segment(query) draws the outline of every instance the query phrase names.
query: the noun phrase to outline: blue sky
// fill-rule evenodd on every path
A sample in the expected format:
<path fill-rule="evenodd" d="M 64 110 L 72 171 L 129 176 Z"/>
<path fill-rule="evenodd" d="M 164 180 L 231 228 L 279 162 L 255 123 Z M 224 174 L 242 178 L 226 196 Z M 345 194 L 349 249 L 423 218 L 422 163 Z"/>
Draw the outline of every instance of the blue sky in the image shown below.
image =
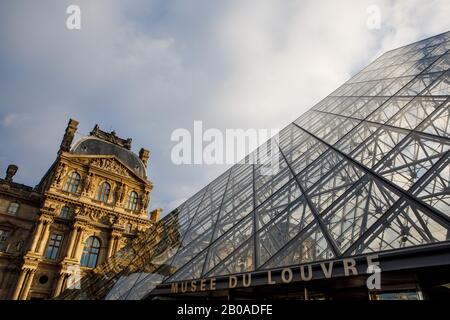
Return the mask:
<path fill-rule="evenodd" d="M 194 120 L 202 120 L 205 128 L 231 129 L 236 128 L 282 128 L 327 95 L 364 66 L 385 51 L 450 29 L 450 2 L 446 0 L 372 1 L 360 0 L 348 1 L 240 0 L 236 1 L 134 0 L 38 1 L 4 0 L 0 4 L 0 168 L 3 173 L 10 162 L 19 165 L 16 181 L 35 186 L 55 158 L 66 124 L 71 117 L 80 121 L 78 138 L 90 131 L 97 122 L 105 130 L 114 129 L 120 137 L 133 137 L 133 148 L 136 153 L 142 146 L 151 150 L 149 177 L 155 184 L 150 207 L 161 207 L 168 212 L 225 170 L 228 166 L 188 165 L 177 166 L 171 163 L 170 153 L 174 143 L 170 141 L 170 135 L 177 127 L 192 130 Z M 81 30 L 71 31 L 66 29 L 66 9 L 71 3 L 81 7 Z M 367 20 L 374 17 L 367 10 L 375 4 L 380 12 L 380 29 L 367 27 Z"/>

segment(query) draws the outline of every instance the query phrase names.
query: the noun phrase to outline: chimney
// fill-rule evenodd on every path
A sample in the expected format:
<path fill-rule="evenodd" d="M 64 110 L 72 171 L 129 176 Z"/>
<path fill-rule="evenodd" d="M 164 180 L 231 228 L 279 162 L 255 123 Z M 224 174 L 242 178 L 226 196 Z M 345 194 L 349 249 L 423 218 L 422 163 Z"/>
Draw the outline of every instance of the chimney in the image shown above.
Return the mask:
<path fill-rule="evenodd" d="M 14 165 L 15 164 L 10 164 L 7 168 L 6 172 L 5 181 L 10 182 L 14 181 L 13 180 L 13 177 L 16 173 L 18 169 L 18 166 Z"/>
<path fill-rule="evenodd" d="M 61 143 L 59 152 L 68 151 L 70 151 L 70 147 L 73 141 L 77 127 L 79 123 L 78 121 L 71 119 L 70 119 L 66 129 L 65 132 L 63 139 Z"/>
<path fill-rule="evenodd" d="M 143 148 L 141 148 L 139 153 L 139 157 L 142 161 L 143 162 L 145 167 L 147 167 L 148 162 L 150 155 L 150 151 Z"/>
<path fill-rule="evenodd" d="M 160 215 L 163 210 L 162 208 L 158 208 L 150 212 L 150 220 L 154 222 L 158 222 L 160 219 Z"/>

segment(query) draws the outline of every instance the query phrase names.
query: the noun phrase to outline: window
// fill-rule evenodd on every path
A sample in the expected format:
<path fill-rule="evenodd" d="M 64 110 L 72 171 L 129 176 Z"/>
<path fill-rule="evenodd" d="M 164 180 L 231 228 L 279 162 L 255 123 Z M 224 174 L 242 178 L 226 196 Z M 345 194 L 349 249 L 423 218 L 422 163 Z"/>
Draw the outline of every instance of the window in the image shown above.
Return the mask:
<path fill-rule="evenodd" d="M 60 216 L 62 218 L 66 219 L 70 218 L 70 208 L 69 206 L 65 206 L 61 209 L 59 217 Z"/>
<path fill-rule="evenodd" d="M 373 300 L 422 300 L 421 295 L 419 292 L 414 289 L 406 289 L 404 290 L 398 290 L 386 291 L 374 292 L 370 293 L 370 299 Z"/>
<path fill-rule="evenodd" d="M 12 202 L 9 205 L 7 210 L 8 214 L 10 214 L 15 215 L 18 211 L 20 205 L 18 203 Z"/>
<path fill-rule="evenodd" d="M 86 267 L 95 268 L 97 264 L 100 248 L 100 242 L 98 238 L 94 237 L 90 236 L 92 237 L 87 238 L 84 247 L 83 252 L 80 263 L 81 265 Z"/>
<path fill-rule="evenodd" d="M 59 250 L 61 246 L 62 239 L 62 235 L 58 234 L 51 234 L 47 248 L 45 255 L 46 259 L 56 260 L 58 256 Z"/>
<path fill-rule="evenodd" d="M 138 205 L 138 196 L 136 192 L 132 191 L 133 192 L 130 192 L 127 205 L 127 209 L 134 211 L 137 211 Z"/>
<path fill-rule="evenodd" d="M 8 231 L 4 230 L 0 230 L 0 252 L 5 252 L 7 248 L 7 240 L 9 233 Z"/>
<path fill-rule="evenodd" d="M 42 275 L 39 279 L 39 283 L 42 284 L 46 284 L 48 281 L 49 280 L 47 275 Z"/>
<path fill-rule="evenodd" d="M 78 173 L 74 172 L 73 171 L 67 180 L 67 181 L 64 188 L 64 191 L 67 191 L 73 193 L 75 193 L 79 190 L 78 189 L 80 183 L 81 177 Z"/>
<path fill-rule="evenodd" d="M 108 182 L 103 182 L 100 186 L 98 191 L 97 200 L 99 200 L 106 203 L 107 201 L 108 203 L 108 198 L 110 193 L 111 187 Z"/>

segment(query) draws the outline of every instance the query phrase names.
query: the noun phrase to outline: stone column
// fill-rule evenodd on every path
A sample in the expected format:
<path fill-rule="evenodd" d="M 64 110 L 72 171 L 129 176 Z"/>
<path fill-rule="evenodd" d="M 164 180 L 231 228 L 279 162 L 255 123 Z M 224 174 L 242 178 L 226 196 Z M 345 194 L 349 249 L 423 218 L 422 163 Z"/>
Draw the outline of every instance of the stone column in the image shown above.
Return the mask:
<path fill-rule="evenodd" d="M 72 258 L 79 260 L 80 253 L 80 249 L 82 246 L 83 230 L 84 229 L 80 227 L 78 231 L 78 234 L 75 246 L 73 250 L 73 253 Z"/>
<path fill-rule="evenodd" d="M 37 227 L 34 234 L 32 242 L 30 249 L 31 252 L 35 252 L 36 250 L 36 246 L 39 239 L 41 235 L 42 228 L 43 222 L 44 221 L 40 220 L 39 219 Z"/>
<path fill-rule="evenodd" d="M 112 231 L 108 245 L 108 250 L 106 259 L 107 259 L 114 255 L 117 250 L 117 245 L 118 241 L 120 238 L 121 234 L 116 231 Z"/>
<path fill-rule="evenodd" d="M 20 274 L 15 288 L 13 293 L 11 297 L 12 300 L 17 300 L 19 297 L 19 295 L 23 286 L 25 278 L 27 274 L 28 269 L 22 269 Z"/>
<path fill-rule="evenodd" d="M 114 242 L 113 246 L 112 255 L 113 255 L 118 251 L 119 241 L 120 237 L 119 236 L 115 236 L 114 238 Z"/>
<path fill-rule="evenodd" d="M 108 247 L 107 255 L 107 259 L 112 255 L 113 245 L 114 245 L 115 237 L 113 236 L 111 236 L 109 240 Z"/>
<path fill-rule="evenodd" d="M 42 238 L 40 244 L 39 243 L 39 248 L 37 252 L 40 254 L 43 254 L 43 252 L 47 243 L 49 237 L 50 229 L 50 222 L 46 220 L 45 225 Z"/>
<path fill-rule="evenodd" d="M 72 231 L 71 232 L 69 243 L 66 254 L 66 257 L 71 258 L 72 256 L 73 248 L 75 243 L 76 237 L 77 239 L 78 231 L 79 227 L 74 227 Z"/>
<path fill-rule="evenodd" d="M 58 296 L 62 291 L 64 281 L 67 274 L 63 273 L 60 273 L 58 276 L 58 277 L 54 291 L 52 296 L 53 298 Z"/>
<path fill-rule="evenodd" d="M 36 270 L 34 269 L 30 270 L 29 270 L 27 279 L 21 294 L 20 296 L 20 300 L 26 300 L 28 296 L 34 277 Z"/>

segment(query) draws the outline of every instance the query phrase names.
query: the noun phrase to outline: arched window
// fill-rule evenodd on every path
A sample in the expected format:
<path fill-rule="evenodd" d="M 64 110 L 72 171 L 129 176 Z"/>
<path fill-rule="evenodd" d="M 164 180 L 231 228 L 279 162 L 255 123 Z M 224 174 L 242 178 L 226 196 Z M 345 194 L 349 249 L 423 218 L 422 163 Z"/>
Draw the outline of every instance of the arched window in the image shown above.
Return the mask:
<path fill-rule="evenodd" d="M 90 236 L 92 237 L 87 238 L 85 242 L 83 252 L 80 263 L 81 265 L 86 267 L 95 268 L 97 264 L 100 248 L 100 242 L 98 238 L 93 236 Z"/>
<path fill-rule="evenodd" d="M 72 172 L 67 180 L 66 185 L 65 183 L 64 191 L 67 191 L 72 193 L 76 193 L 78 191 L 79 183 L 80 185 L 81 176 L 76 172 Z"/>
<path fill-rule="evenodd" d="M 0 252 L 5 252 L 7 248 L 7 242 L 9 234 L 9 231 L 0 229 Z"/>
<path fill-rule="evenodd" d="M 60 217 L 65 219 L 70 218 L 70 207 L 68 206 L 63 206 L 60 212 Z"/>
<path fill-rule="evenodd" d="M 106 203 L 108 200 L 111 188 L 110 184 L 106 182 L 103 182 L 98 189 L 97 200 L 99 200 Z"/>
<path fill-rule="evenodd" d="M 135 191 L 131 191 L 128 198 L 127 209 L 134 211 L 137 211 L 138 207 L 138 195 Z"/>
<path fill-rule="evenodd" d="M 12 202 L 11 202 L 8 207 L 7 212 L 10 214 L 15 215 L 18 211 L 20 205 L 18 204 L 20 203 Z"/>

